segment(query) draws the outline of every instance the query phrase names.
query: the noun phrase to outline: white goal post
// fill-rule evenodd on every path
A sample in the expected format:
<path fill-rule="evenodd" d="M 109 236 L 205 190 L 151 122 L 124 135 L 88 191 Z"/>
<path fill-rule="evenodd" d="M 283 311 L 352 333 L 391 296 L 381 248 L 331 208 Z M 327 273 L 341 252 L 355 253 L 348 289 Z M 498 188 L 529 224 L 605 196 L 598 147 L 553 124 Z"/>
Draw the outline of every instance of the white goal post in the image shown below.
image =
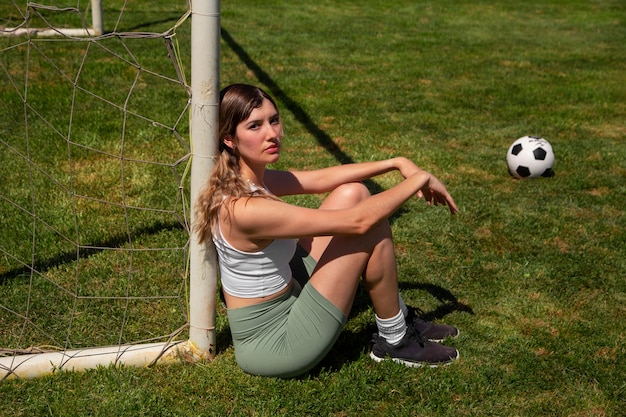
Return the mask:
<path fill-rule="evenodd" d="M 11 36 L 21 36 L 26 34 L 44 37 L 62 36 L 73 37 L 82 37 L 99 36 L 104 34 L 103 12 L 102 5 L 102 0 L 91 0 L 91 8 L 92 26 L 81 28 L 30 28 L 14 27 L 4 28 L 0 33 L 0 35 Z M 42 9 L 48 9 L 57 10 L 55 7 L 38 4 L 32 2 L 28 2 L 27 6 Z"/>
<path fill-rule="evenodd" d="M 15 378 L 34 378 L 63 370 L 78 371 L 105 366 L 148 366 L 155 363 L 183 359 L 193 361 L 211 360 L 216 354 L 216 314 L 217 262 L 213 245 L 198 244 L 195 233 L 189 235 L 189 258 L 188 315 L 189 339 L 184 341 L 169 340 L 164 342 L 127 344 L 39 353 L 18 352 L 11 356 L 0 356 L 0 381 Z M 193 224 L 193 205 L 213 166 L 217 147 L 216 135 L 218 130 L 220 45 L 220 0 L 187 0 L 190 8 L 191 24 L 191 90 L 189 112 L 189 131 L 191 151 L 190 201 L 191 205 L 189 224 Z M 93 32 L 86 35 L 102 33 L 102 0 L 92 0 L 94 24 Z M 56 35 L 61 32 L 56 29 L 51 29 Z M 12 34 L 17 35 L 18 28 Z M 43 34 L 36 31 L 38 37 Z"/>
<path fill-rule="evenodd" d="M 217 140 L 220 84 L 220 0 L 192 0 L 191 71 L 192 75 L 191 84 L 190 131 L 192 149 L 191 188 L 190 201 L 194 204 L 213 167 L 217 150 Z M 216 341 L 215 328 L 216 317 L 217 265 L 216 254 L 213 245 L 198 244 L 196 233 L 191 233 L 190 240 L 190 331 L 189 342 L 194 350 L 204 356 L 211 357 L 215 354 Z M 190 210 L 192 223 L 194 210 Z"/>

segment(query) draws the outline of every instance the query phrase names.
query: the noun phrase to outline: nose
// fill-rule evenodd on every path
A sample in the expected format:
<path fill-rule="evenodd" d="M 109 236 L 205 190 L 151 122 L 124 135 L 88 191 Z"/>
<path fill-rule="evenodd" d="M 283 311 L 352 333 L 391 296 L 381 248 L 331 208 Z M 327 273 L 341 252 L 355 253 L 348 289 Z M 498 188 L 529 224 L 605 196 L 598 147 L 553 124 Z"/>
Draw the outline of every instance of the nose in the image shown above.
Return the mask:
<path fill-rule="evenodd" d="M 265 135 L 267 140 L 280 140 L 281 132 L 282 130 L 280 124 L 267 123 L 267 127 L 265 130 Z"/>

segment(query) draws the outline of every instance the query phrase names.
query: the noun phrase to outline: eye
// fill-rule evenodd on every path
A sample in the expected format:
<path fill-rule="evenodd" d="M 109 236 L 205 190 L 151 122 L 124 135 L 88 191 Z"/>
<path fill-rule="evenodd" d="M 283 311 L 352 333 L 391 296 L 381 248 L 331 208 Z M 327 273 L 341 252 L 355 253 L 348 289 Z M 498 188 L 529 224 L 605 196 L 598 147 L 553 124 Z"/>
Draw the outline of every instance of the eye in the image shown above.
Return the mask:
<path fill-rule="evenodd" d="M 270 123 L 275 125 L 276 124 L 280 124 L 280 117 L 277 115 L 275 116 L 270 119 Z"/>

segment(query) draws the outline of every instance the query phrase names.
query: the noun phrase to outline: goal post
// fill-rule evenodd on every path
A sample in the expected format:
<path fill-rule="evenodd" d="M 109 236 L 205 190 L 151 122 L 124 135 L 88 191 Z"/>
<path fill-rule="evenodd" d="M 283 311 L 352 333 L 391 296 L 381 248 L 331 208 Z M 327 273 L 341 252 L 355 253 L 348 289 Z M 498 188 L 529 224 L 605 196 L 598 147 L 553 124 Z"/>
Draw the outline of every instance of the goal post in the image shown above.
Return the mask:
<path fill-rule="evenodd" d="M 191 86 L 185 85 L 189 92 L 189 104 L 187 108 L 189 121 L 189 154 L 187 158 L 191 161 L 189 167 L 189 199 L 184 201 L 186 217 L 184 223 L 189 235 L 186 259 L 187 274 L 186 299 L 188 340 L 176 340 L 182 329 L 174 330 L 166 341 L 155 342 L 149 338 L 138 341 L 76 349 L 64 349 L 62 341 L 52 350 L 30 353 L 28 349 L 13 349 L 0 345 L 0 381 L 15 378 L 34 378 L 64 370 L 75 371 L 111 366 L 145 366 L 182 359 L 186 361 L 200 361 L 212 359 L 216 353 L 216 322 L 217 264 L 215 250 L 212 244 L 200 244 L 192 230 L 195 202 L 213 167 L 217 148 L 220 72 L 220 0 L 186 0 L 191 23 Z M 28 213 L 28 206 L 20 207 L 0 190 L 0 202 L 35 218 L 36 213 Z M 42 277 L 33 264 L 15 259 L 22 266 L 20 276 Z M 96 14 L 102 30 L 102 0 L 91 0 L 95 26 Z M 16 316 L 20 316 L 25 324 L 33 324 L 28 314 L 21 316 L 18 309 L 10 310 L 0 303 L 0 315 L 4 315 L 7 311 Z M 9 145 L 0 138 L 0 143 L 12 152 L 23 157 L 19 150 Z M 77 239 L 76 264 L 80 259 L 78 252 L 85 249 Z M 117 303 L 118 297 L 104 296 L 102 300 Z M 10 258 L 11 254 L 0 245 L 0 253 Z M 0 59 L 0 71 L 10 72 Z M 148 124 L 160 127 L 160 122 L 147 120 Z M 126 249 L 113 248 L 113 252 L 124 253 Z M 87 251 L 96 251 L 103 248 L 87 247 Z M 66 292 L 57 282 L 51 283 Z M 6 278 L 1 278 L 0 285 L 5 284 Z M 103 152 L 100 160 L 109 155 Z M 90 296 L 83 298 L 92 299 L 97 297 Z M 181 182 L 178 187 L 184 188 Z"/>
<path fill-rule="evenodd" d="M 31 354 L 0 358 L 0 380 L 17 378 L 24 379 L 31 379 L 54 373 L 61 370 L 83 371 L 101 366 L 119 366 L 117 365 L 144 367 L 160 362 L 170 362 L 184 355 L 189 349 L 184 342 L 175 342 L 171 343 L 160 343 L 113 346 L 75 350 Z"/>
<path fill-rule="evenodd" d="M 92 14 L 92 26 L 95 36 L 104 34 L 104 24 L 103 17 L 102 0 L 91 0 Z"/>
<path fill-rule="evenodd" d="M 191 69 L 192 73 L 191 86 L 190 131 L 192 151 L 191 186 L 191 201 L 193 206 L 211 171 L 217 151 L 217 141 L 219 101 L 220 35 L 220 0 L 209 1 L 205 0 L 192 0 Z M 212 244 L 207 245 L 198 243 L 196 234 L 192 232 L 190 238 L 190 319 L 190 344 L 199 351 L 201 356 L 212 357 L 215 353 L 215 314 L 217 264 L 215 250 Z M 193 225 L 194 211 L 192 206 L 191 217 Z"/>
<path fill-rule="evenodd" d="M 43 37 L 65 36 L 70 37 L 84 37 L 99 36 L 104 34 L 104 26 L 102 0 L 90 0 L 91 10 L 91 27 L 73 28 L 40 28 L 8 27 L 0 31 L 0 35 L 10 36 L 35 35 Z M 32 9 L 63 10 L 70 10 L 69 8 L 60 9 L 53 6 L 49 6 L 28 2 L 26 6 Z M 81 11 L 73 9 L 77 12 Z"/>

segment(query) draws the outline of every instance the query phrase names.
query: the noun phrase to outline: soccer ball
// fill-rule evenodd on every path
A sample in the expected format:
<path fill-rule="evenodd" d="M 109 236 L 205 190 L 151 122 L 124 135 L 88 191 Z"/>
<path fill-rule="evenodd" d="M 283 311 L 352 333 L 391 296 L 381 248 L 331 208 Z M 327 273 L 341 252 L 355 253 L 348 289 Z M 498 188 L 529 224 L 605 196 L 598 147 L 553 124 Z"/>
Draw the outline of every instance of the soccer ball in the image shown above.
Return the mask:
<path fill-rule="evenodd" d="M 542 177 L 550 177 L 554 176 L 553 168 L 555 160 L 554 152 L 549 142 L 543 138 L 532 136 L 524 136 L 514 141 L 508 150 L 507 155 L 507 161 L 509 172 L 513 177 L 520 179 Z"/>

